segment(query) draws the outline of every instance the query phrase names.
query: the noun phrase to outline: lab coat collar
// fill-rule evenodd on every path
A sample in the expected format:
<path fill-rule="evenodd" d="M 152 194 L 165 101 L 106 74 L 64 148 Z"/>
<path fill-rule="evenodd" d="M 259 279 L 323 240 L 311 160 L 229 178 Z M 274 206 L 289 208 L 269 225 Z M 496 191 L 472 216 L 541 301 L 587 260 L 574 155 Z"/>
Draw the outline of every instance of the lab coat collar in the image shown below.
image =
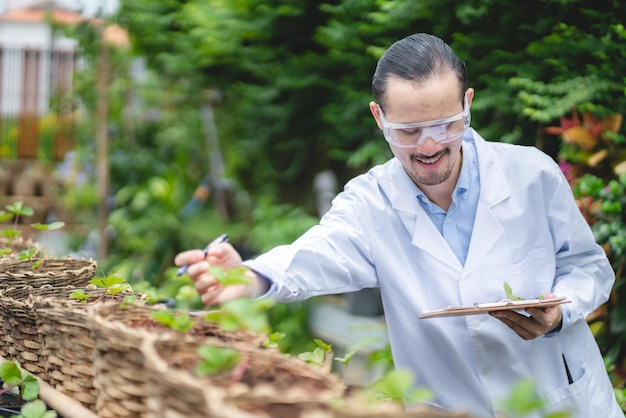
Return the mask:
<path fill-rule="evenodd" d="M 465 266 L 466 273 L 474 268 L 496 242 L 503 231 L 499 221 L 492 211 L 493 207 L 510 196 L 510 188 L 505 176 L 503 168 L 493 149 L 480 135 L 470 128 L 470 132 L 463 140 L 472 141 L 476 144 L 481 187 L 475 222 L 475 225 Z M 400 162 L 395 158 L 389 162 L 377 180 L 390 199 L 392 206 L 399 214 L 406 229 L 412 236 L 412 244 L 430 254 L 457 271 L 461 272 L 464 268 L 415 198 L 419 190 L 405 172 Z"/>

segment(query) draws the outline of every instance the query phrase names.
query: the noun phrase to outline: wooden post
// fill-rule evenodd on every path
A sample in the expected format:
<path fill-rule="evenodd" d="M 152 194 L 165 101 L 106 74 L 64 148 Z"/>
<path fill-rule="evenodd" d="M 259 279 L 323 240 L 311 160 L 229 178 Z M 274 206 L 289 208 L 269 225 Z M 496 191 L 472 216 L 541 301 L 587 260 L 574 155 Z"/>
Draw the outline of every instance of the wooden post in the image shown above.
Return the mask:
<path fill-rule="evenodd" d="M 108 89 L 109 81 L 108 77 L 110 64 L 110 53 L 109 48 L 102 35 L 104 31 L 100 30 L 100 50 L 98 64 L 97 99 L 96 116 L 96 181 L 99 198 L 98 207 L 98 230 L 100 239 L 98 251 L 98 256 L 99 260 L 104 260 L 108 254 L 108 241 L 106 229 L 108 216 L 108 211 L 107 202 L 110 191 L 110 183 L 109 160 L 108 154 L 109 148 L 109 141 L 107 129 L 108 121 Z"/>

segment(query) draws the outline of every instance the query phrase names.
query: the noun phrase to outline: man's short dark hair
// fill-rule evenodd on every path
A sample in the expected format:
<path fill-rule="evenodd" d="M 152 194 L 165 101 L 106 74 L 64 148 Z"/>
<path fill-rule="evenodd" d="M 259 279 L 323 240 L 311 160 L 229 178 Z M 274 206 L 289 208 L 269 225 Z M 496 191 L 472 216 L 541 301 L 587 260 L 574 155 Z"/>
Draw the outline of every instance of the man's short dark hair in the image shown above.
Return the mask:
<path fill-rule="evenodd" d="M 466 65 L 444 41 L 436 36 L 424 33 L 417 33 L 399 40 L 392 44 L 379 60 L 372 81 L 372 88 L 374 99 L 384 110 L 385 104 L 385 97 L 387 81 L 394 76 L 419 83 L 425 82 L 449 70 L 453 70 L 458 77 L 462 101 L 467 85 L 467 74 Z"/>

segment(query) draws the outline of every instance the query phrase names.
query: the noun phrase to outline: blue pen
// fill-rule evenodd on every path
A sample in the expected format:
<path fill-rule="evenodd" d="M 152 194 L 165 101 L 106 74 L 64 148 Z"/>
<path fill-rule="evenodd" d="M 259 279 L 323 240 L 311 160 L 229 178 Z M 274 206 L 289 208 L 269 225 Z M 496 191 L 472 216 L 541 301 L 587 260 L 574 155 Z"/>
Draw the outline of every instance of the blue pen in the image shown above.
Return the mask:
<path fill-rule="evenodd" d="M 222 234 L 209 243 L 204 249 L 203 252 L 204 256 L 206 256 L 211 246 L 221 243 L 227 242 L 228 240 L 228 235 L 226 234 Z M 188 269 L 189 265 L 184 265 L 177 270 L 176 276 L 180 276 L 186 273 Z"/>

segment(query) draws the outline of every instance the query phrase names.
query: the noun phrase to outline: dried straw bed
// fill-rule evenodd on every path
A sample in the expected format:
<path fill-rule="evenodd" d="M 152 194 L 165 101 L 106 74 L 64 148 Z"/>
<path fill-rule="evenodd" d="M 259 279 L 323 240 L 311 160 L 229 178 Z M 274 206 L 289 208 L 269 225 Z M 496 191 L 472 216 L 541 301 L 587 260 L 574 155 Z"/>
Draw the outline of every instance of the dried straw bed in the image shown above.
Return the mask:
<path fill-rule="evenodd" d="M 145 340 L 142 348 L 146 363 L 146 371 L 151 393 L 148 402 L 149 408 L 154 417 L 186 417 L 190 418 L 213 417 L 243 417 L 299 418 L 314 411 L 328 417 L 332 410 L 326 401 L 342 397 L 344 387 L 335 376 L 312 367 L 295 357 L 288 358 L 276 351 L 250 347 L 233 347 L 240 352 L 244 369 L 241 378 L 231 383 L 232 372 L 228 371 L 205 377 L 198 377 L 193 370 L 200 360 L 196 350 L 205 342 L 200 341 L 186 342 L 171 339 Z"/>
<path fill-rule="evenodd" d="M 144 356 L 141 350 L 142 342 L 148 338 L 172 338 L 187 342 L 191 342 L 197 339 L 209 339 L 216 344 L 246 344 L 258 347 L 265 337 L 255 333 L 240 331 L 229 333 L 220 330 L 218 325 L 199 320 L 192 330 L 184 334 L 171 330 L 151 318 L 150 314 L 155 308 L 143 306 L 132 306 L 128 309 L 120 309 L 110 306 L 98 306 L 89 312 L 93 323 L 96 348 L 96 358 L 94 366 L 95 376 L 94 384 L 98 393 L 96 404 L 96 412 L 100 418 L 149 417 L 146 401 L 152 389 L 146 383 L 146 376 L 144 368 Z"/>
<path fill-rule="evenodd" d="M 240 353 L 245 369 L 237 381 L 232 382 L 233 370 L 202 377 L 196 376 L 195 369 L 200 360 L 197 350 L 203 341 L 186 342 L 170 339 L 146 339 L 141 347 L 144 354 L 147 381 L 151 390 L 147 404 L 152 418 L 170 418 L 174 417 L 197 418 L 349 418 L 472 418 L 464 413 L 452 413 L 433 409 L 425 405 L 406 413 L 401 404 L 390 402 L 370 402 L 366 396 L 353 396 L 344 399 L 345 386 L 334 375 L 313 367 L 294 357 L 287 357 L 275 351 L 252 348 L 235 347 Z"/>
<path fill-rule="evenodd" d="M 88 259 L 77 259 L 69 258 L 45 258 L 42 263 L 37 269 L 33 269 L 34 262 L 38 260 L 16 260 L 0 263 L 0 288 L 4 288 L 24 286 L 40 287 L 46 285 L 61 287 L 70 286 L 82 287 L 87 286 L 95 274 L 97 264 L 94 260 Z"/>

